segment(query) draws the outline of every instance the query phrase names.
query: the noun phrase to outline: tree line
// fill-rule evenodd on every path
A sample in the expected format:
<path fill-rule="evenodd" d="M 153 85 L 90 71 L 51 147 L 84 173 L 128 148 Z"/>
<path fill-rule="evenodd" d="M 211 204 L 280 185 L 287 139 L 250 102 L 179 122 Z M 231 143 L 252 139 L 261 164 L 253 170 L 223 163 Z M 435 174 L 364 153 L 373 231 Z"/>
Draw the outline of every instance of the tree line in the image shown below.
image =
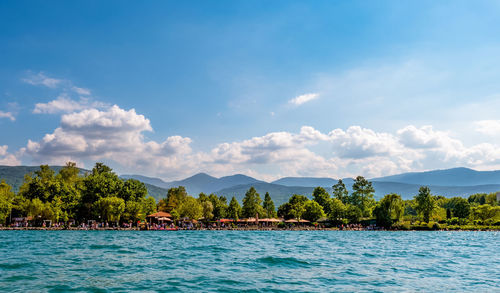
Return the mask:
<path fill-rule="evenodd" d="M 174 220 L 185 218 L 211 221 L 227 218 L 234 219 L 258 217 L 265 218 L 303 219 L 315 222 L 321 219 L 326 220 L 335 225 L 358 223 L 367 220 L 375 220 L 378 226 L 389 228 L 399 225 L 404 221 L 429 223 L 433 221 L 459 225 L 473 224 L 500 225 L 500 207 L 495 194 L 474 194 L 467 198 L 458 197 L 448 198 L 432 195 L 428 187 L 422 186 L 412 200 L 403 200 L 399 194 L 387 194 L 377 202 L 374 197 L 374 189 L 371 182 L 360 176 L 356 178 L 350 192 L 341 179 L 333 186 L 331 193 L 322 187 L 315 188 L 310 199 L 303 195 L 293 194 L 287 202 L 276 208 L 270 194 L 266 193 L 263 200 L 253 186 L 246 192 L 241 205 L 233 195 L 228 204 L 227 197 L 201 193 L 196 198 L 189 195 L 183 186 L 169 188 L 165 197 L 157 202 L 150 196 L 144 183 L 134 179 L 122 179 L 103 163 L 97 163 L 91 171 L 82 175 L 74 162 L 69 162 L 57 174 L 47 165 L 42 165 L 38 171 L 25 175 L 23 183 L 17 193 L 12 192 L 11 187 L 3 181 L 0 184 L 0 224 L 6 224 L 16 217 L 32 217 L 34 225 L 39 225 L 44 220 L 81 223 L 91 220 L 111 222 L 115 223 L 144 221 L 147 215 L 159 211 L 169 212 Z"/>

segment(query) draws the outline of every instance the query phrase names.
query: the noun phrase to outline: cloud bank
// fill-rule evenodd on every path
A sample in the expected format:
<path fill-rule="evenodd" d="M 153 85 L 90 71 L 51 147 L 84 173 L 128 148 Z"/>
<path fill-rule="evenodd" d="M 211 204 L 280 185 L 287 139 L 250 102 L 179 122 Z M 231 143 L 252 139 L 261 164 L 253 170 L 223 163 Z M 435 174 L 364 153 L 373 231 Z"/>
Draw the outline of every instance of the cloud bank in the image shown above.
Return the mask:
<path fill-rule="evenodd" d="M 90 108 L 81 109 L 77 101 L 65 100 L 62 104 L 54 103 L 44 104 L 69 113 L 63 114 L 58 127 L 38 141 L 29 140 L 26 146 L 20 150 L 19 155 L 26 162 L 61 164 L 69 160 L 80 162 L 111 161 L 120 170 L 143 173 L 169 179 L 181 178 L 201 171 L 220 176 L 235 173 L 243 173 L 263 179 L 272 179 L 283 176 L 318 176 L 339 177 L 354 176 L 360 174 L 370 177 L 449 166 L 467 166 L 477 168 L 496 168 L 500 166 L 500 148 L 494 144 L 482 143 L 468 147 L 445 131 L 436 130 L 431 126 L 419 126 L 409 125 L 392 133 L 380 132 L 359 126 L 351 126 L 345 129 L 338 128 L 324 133 L 310 126 L 302 126 L 298 132 L 273 132 L 240 141 L 231 141 L 218 144 L 205 151 L 192 151 L 192 138 L 176 135 L 170 136 L 161 141 L 145 139 L 145 133 L 153 131 L 150 120 L 133 109 L 125 110 L 116 105 L 104 109 Z M 19 162 L 19 158 L 7 152 L 6 145 L 0 153 L 2 162 L 14 164 Z"/>

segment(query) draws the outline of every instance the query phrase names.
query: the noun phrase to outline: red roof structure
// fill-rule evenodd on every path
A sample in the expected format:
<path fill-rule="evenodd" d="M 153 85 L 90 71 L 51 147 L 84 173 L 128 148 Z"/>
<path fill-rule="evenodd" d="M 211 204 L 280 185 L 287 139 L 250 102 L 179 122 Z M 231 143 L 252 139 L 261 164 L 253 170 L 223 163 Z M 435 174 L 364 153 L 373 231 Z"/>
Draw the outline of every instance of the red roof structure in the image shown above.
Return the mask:
<path fill-rule="evenodd" d="M 146 217 L 151 218 L 158 218 L 163 217 L 170 218 L 172 217 L 170 213 L 164 212 L 160 212 L 162 211 L 151 214 Z"/>

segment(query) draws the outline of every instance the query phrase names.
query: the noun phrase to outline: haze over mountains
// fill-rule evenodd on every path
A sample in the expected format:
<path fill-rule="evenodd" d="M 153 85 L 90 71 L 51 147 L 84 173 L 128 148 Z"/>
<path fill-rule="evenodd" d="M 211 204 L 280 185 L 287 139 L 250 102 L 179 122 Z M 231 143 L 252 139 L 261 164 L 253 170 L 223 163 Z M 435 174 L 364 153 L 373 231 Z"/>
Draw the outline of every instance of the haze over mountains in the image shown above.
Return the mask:
<path fill-rule="evenodd" d="M 330 178 L 302 177 L 286 177 L 268 183 L 241 174 L 216 178 L 204 173 L 200 173 L 179 181 L 166 182 L 160 179 L 135 175 L 123 175 L 124 178 L 134 178 L 150 184 L 159 186 L 166 189 L 178 186 L 185 186 L 188 192 L 196 197 L 200 192 L 209 193 L 215 193 L 230 198 L 234 195 L 240 202 L 246 191 L 253 186 L 262 195 L 269 192 L 277 205 L 287 201 L 292 194 L 300 194 L 311 196 L 313 189 L 319 185 L 331 192 L 331 187 L 338 182 L 338 179 Z M 370 179 L 375 189 L 375 196 L 379 198 L 389 193 L 398 193 L 405 199 L 409 199 L 416 195 L 420 186 L 425 185 L 429 186 L 434 194 L 448 197 L 455 196 L 468 196 L 475 193 L 487 193 L 500 191 L 500 171 L 478 171 L 466 168 L 455 168 L 451 169 L 407 173 Z M 350 190 L 354 181 L 351 177 L 342 180 Z"/>
<path fill-rule="evenodd" d="M 268 191 L 277 205 L 285 203 L 292 194 L 302 194 L 310 197 L 314 188 L 320 186 L 331 192 L 331 187 L 339 181 L 333 178 L 299 177 L 286 177 L 270 182 L 263 181 L 244 175 L 239 174 L 217 178 L 204 173 L 200 173 L 182 180 L 167 182 L 158 178 L 148 177 L 140 175 L 120 175 L 126 179 L 131 178 L 139 180 L 145 183 L 150 195 L 157 199 L 164 198 L 169 187 L 185 186 L 188 193 L 196 197 L 200 192 L 224 195 L 229 199 L 234 195 L 240 202 L 247 190 L 253 186 L 262 196 Z M 433 194 L 449 197 L 454 196 L 468 196 L 475 193 L 487 193 L 500 191 L 500 171 L 477 171 L 466 168 L 455 168 L 451 169 L 406 173 L 370 179 L 375 189 L 375 196 L 379 198 L 389 193 L 398 193 L 405 199 L 410 199 L 417 193 L 420 186 L 425 185 L 429 186 Z M 36 171 L 40 167 L 22 166 L 0 166 L 0 179 L 4 179 L 17 190 L 22 183 L 24 174 Z M 343 181 L 350 190 L 354 180 L 346 177 Z M 62 167 L 54 165 L 52 168 L 57 171 Z M 82 174 L 86 171 L 82 169 Z"/>

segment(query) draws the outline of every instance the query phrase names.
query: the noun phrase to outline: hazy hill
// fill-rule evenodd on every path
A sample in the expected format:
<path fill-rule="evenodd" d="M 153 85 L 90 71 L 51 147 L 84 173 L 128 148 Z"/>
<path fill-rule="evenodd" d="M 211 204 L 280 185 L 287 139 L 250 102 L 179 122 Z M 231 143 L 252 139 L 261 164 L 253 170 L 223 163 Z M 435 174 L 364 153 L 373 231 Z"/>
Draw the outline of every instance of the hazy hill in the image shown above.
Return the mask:
<path fill-rule="evenodd" d="M 184 186 L 189 194 L 196 197 L 199 193 L 203 192 L 208 194 L 223 189 L 238 185 L 249 184 L 264 183 L 264 182 L 245 175 L 239 174 L 217 178 L 204 173 L 200 173 L 182 180 L 167 182 L 157 178 L 146 177 L 139 175 L 121 175 L 125 178 L 132 178 L 167 189 L 173 187 Z"/>
<path fill-rule="evenodd" d="M 265 192 L 269 192 L 273 200 L 277 206 L 287 201 L 290 196 L 294 194 L 302 194 L 310 198 L 315 187 L 293 186 L 286 186 L 269 183 L 260 183 L 256 184 L 239 185 L 220 190 L 216 194 L 225 196 L 229 199 L 234 195 L 240 202 L 247 190 L 252 186 L 254 186 L 263 199 Z M 441 195 L 447 197 L 452 197 L 456 196 L 467 197 L 472 194 L 477 193 L 488 193 L 500 191 L 500 184 L 494 185 L 459 186 L 429 186 L 433 195 Z M 375 196 L 378 200 L 385 195 L 391 193 L 396 193 L 401 195 L 403 199 L 412 199 L 418 192 L 421 185 L 415 184 L 410 184 L 394 182 L 373 182 L 373 186 L 375 190 Z M 331 186 L 323 186 L 330 194 L 332 191 Z M 347 189 L 352 191 L 352 184 L 346 184 Z"/>
<path fill-rule="evenodd" d="M 456 186 L 472 186 L 477 185 L 500 184 L 500 171 L 478 171 L 467 168 L 452 168 L 454 169 L 438 170 L 423 172 L 414 172 L 382 177 L 370 179 L 373 181 L 377 181 L 394 182 L 414 184 L 425 185 Z"/>
<path fill-rule="evenodd" d="M 325 187 L 326 186 L 331 187 L 337 183 L 339 179 L 328 178 L 306 177 L 285 177 L 274 181 L 270 183 L 277 184 L 287 186 L 295 186 L 314 187 L 321 186 Z M 343 178 L 343 184 L 350 185 L 355 181 L 351 178 Z"/>
<path fill-rule="evenodd" d="M 269 192 L 277 206 L 287 201 L 292 194 L 302 194 L 310 197 L 315 186 L 321 186 L 331 193 L 333 184 L 337 183 L 337 179 L 329 178 L 301 177 L 290 177 L 282 178 L 271 183 L 263 182 L 251 177 L 239 174 L 217 178 L 204 173 L 200 173 L 185 179 L 171 182 L 166 182 L 160 179 L 138 175 L 122 175 L 121 177 L 126 179 L 133 178 L 145 183 L 149 194 L 158 200 L 166 196 L 168 188 L 180 186 L 185 186 L 190 195 L 197 197 L 200 192 L 213 193 L 226 196 L 229 200 L 234 195 L 240 202 L 250 187 L 254 186 L 263 198 L 265 193 Z M 454 169 L 409 173 L 371 179 L 376 192 L 375 197 L 380 198 L 389 193 L 398 193 L 405 199 L 413 198 L 418 192 L 421 185 L 429 185 L 433 194 L 449 197 L 456 196 L 468 196 L 475 193 L 487 193 L 500 191 L 500 176 L 500 171 L 477 171 L 465 168 L 456 168 Z M 38 170 L 39 166 L 0 166 L 0 179 L 4 179 L 17 191 L 23 180 L 24 174 Z M 350 191 L 352 187 L 353 178 L 342 179 Z M 53 170 L 57 172 L 63 167 L 60 166 L 51 166 Z M 82 174 L 87 171 L 82 169 Z"/>
<path fill-rule="evenodd" d="M 162 179 L 140 175 L 120 175 L 121 178 L 128 179 L 135 179 L 140 181 L 146 184 L 148 184 L 167 189 L 171 187 L 168 182 L 163 181 Z"/>

